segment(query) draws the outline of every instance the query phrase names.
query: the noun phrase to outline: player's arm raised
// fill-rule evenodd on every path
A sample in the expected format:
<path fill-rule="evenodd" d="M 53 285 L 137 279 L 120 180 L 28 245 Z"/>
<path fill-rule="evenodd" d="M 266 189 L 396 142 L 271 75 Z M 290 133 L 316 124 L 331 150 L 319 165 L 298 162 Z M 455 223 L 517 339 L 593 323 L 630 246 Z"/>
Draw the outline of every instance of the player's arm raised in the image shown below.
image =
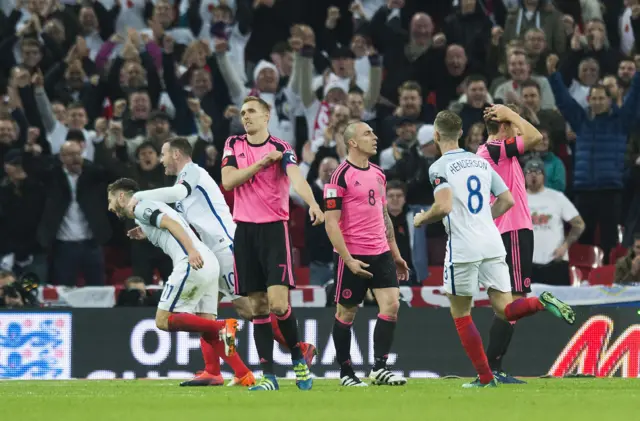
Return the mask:
<path fill-rule="evenodd" d="M 286 165 L 286 172 L 291 182 L 291 184 L 294 190 L 305 202 L 309 207 L 309 214 L 314 227 L 324 222 L 325 216 L 317 202 L 316 202 L 311 188 L 306 180 L 303 176 L 299 168 L 294 162 L 290 165 Z M 288 155 L 285 151 L 285 157 Z M 287 159 L 288 158 L 284 158 L 283 161 Z"/>
<path fill-rule="evenodd" d="M 354 258 L 350 253 L 347 247 L 342 233 L 339 224 L 341 217 L 342 194 L 340 194 L 341 189 L 338 185 L 327 184 L 324 189 L 325 205 L 325 227 L 328 237 L 336 251 L 350 270 L 359 277 L 370 278 L 374 276 L 364 269 L 370 265 Z"/>
<path fill-rule="evenodd" d="M 508 107 L 503 105 L 494 105 L 485 110 L 485 114 L 490 116 L 495 120 L 501 122 L 508 122 L 515 126 L 519 131 L 523 140 L 524 146 L 524 152 L 532 150 L 536 145 L 542 141 L 542 134 L 530 123 Z"/>
<path fill-rule="evenodd" d="M 497 218 L 501 216 L 514 206 L 515 200 L 501 177 L 491 168 L 491 193 L 496 197 L 496 201 L 491 205 L 491 211 L 493 219 Z"/>
<path fill-rule="evenodd" d="M 188 234 L 182 226 L 182 225 L 165 214 L 159 214 L 160 221 L 157 221 L 157 226 L 170 232 L 185 249 L 188 255 L 190 264 L 195 270 L 202 268 L 204 263 L 202 257 L 195 247 Z"/>

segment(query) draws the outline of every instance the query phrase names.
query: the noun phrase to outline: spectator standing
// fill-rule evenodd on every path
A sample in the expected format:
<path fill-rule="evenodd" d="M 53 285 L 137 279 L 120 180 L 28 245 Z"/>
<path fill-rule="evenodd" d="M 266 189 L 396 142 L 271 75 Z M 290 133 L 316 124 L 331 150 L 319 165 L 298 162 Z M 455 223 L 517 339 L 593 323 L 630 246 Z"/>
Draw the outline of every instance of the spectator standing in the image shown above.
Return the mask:
<path fill-rule="evenodd" d="M 40 174 L 41 180 L 47 180 L 47 194 L 42 217 L 38 229 L 38 240 L 43 249 L 53 252 L 53 280 L 61 285 L 74 286 L 80 271 L 83 275 L 87 285 L 105 285 L 105 264 L 101 246 L 111 237 L 111 228 L 105 210 L 107 206 L 105 194 L 107 183 L 111 179 L 105 171 L 82 158 L 82 148 L 77 142 L 66 141 L 60 149 L 60 164 L 53 162 L 42 162 L 39 168 L 34 166 L 33 170 Z"/>
<path fill-rule="evenodd" d="M 2 238 L 2 249 L 0 255 L 9 254 L 13 256 L 13 269 L 18 274 L 26 272 L 34 272 L 43 284 L 47 282 L 47 257 L 43 250 L 36 241 L 37 221 L 41 219 L 46 193 L 43 183 L 36 178 L 26 173 L 23 167 L 23 152 L 17 149 L 12 149 L 4 157 L 4 169 L 6 176 L 0 183 L 0 214 Z"/>
<path fill-rule="evenodd" d="M 507 102 L 518 102 L 522 94 L 522 83 L 528 80 L 532 79 L 536 81 L 540 87 L 541 103 L 541 108 L 546 109 L 551 109 L 555 108 L 555 100 L 548 81 L 544 77 L 531 75 L 531 66 L 524 51 L 515 50 L 508 58 L 508 73 L 511 78 L 496 88 L 494 98 Z"/>
<path fill-rule="evenodd" d="M 508 15 L 505 24 L 504 35 L 507 41 L 518 38 L 522 39 L 529 29 L 535 28 L 544 30 L 550 50 L 558 54 L 562 54 L 565 50 L 566 46 L 566 37 L 562 20 L 562 16 L 553 6 L 549 0 L 522 0 L 521 4 L 518 8 L 511 11 Z"/>
<path fill-rule="evenodd" d="M 575 154 L 575 164 L 573 182 L 576 206 L 580 214 L 584 219 L 587 229 L 580 241 L 586 244 L 595 244 L 595 227 L 600 226 L 601 246 L 605 253 L 605 261 L 608 261 L 609 252 L 617 243 L 617 226 L 620 220 L 621 196 L 623 185 L 623 172 L 628 134 L 640 104 L 640 73 L 635 74 L 632 86 L 621 108 L 612 107 L 612 101 L 606 88 L 601 85 L 596 85 L 591 88 L 589 96 L 589 111 L 585 111 L 572 97 L 564 84 L 553 60 L 548 60 L 549 79 L 560 111 L 576 133 Z"/>
<path fill-rule="evenodd" d="M 533 282 L 554 285 L 569 285 L 569 274 L 568 249 L 580 236 L 585 228 L 584 222 L 575 207 L 563 193 L 549 188 L 545 188 L 545 168 L 543 162 L 538 159 L 531 159 L 525 165 L 524 170 L 526 177 L 528 206 L 531 213 L 534 235 L 533 268 L 532 274 Z M 564 234 L 564 223 L 569 223 L 572 229 L 565 238 Z"/>
<path fill-rule="evenodd" d="M 550 143 L 556 148 L 567 143 L 566 134 L 566 121 L 560 112 L 556 109 L 542 109 L 540 85 L 535 81 L 530 79 L 521 84 L 521 89 L 522 105 L 527 108 L 530 113 L 534 114 L 535 119 L 530 117 L 533 123 L 543 125 L 548 131 Z"/>
<path fill-rule="evenodd" d="M 564 192 L 566 188 L 566 170 L 562 161 L 554 153 L 550 151 L 550 145 L 549 134 L 546 129 L 541 129 L 539 130 L 542 135 L 542 141 L 536 145 L 532 151 L 524 156 L 524 161 L 526 162 L 532 159 L 540 159 L 544 165 L 544 186 L 560 192 Z"/>

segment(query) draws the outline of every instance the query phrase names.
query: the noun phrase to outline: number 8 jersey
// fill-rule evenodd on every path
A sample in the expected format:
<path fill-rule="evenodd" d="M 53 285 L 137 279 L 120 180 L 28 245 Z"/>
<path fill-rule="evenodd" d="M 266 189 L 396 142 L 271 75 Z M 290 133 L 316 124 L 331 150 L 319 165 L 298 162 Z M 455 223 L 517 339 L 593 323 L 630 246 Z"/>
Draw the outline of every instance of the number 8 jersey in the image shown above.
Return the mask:
<path fill-rule="evenodd" d="M 339 226 L 344 238 L 348 251 L 354 255 L 379 255 L 389 250 L 386 234 L 383 212 L 383 208 L 386 203 L 386 178 L 382 169 L 375 164 L 369 163 L 368 168 L 361 168 L 354 165 L 347 160 L 337 167 L 329 183 L 324 186 L 324 195 L 325 211 L 341 210 Z"/>
<path fill-rule="evenodd" d="M 498 257 L 505 256 L 506 253 L 501 236 L 493 220 L 491 212 L 491 195 L 497 196 L 508 190 L 506 185 L 499 175 L 494 171 L 488 161 L 461 148 L 447 152 L 429 167 L 429 176 L 435 193 L 439 190 L 445 188 L 451 189 L 453 197 L 452 209 L 449 215 L 442 220 L 448 235 L 445 262 L 454 263 L 475 262 Z"/>

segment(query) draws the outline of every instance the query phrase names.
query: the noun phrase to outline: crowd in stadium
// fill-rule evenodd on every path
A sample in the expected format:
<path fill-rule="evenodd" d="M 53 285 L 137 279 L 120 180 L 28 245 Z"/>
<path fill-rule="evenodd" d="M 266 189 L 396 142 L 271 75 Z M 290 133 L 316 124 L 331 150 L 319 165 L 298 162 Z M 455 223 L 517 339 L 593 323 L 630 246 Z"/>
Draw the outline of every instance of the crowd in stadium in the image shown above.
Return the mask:
<path fill-rule="evenodd" d="M 239 110 L 246 95 L 258 96 L 271 105 L 270 134 L 291 144 L 319 204 L 324 186 L 347 153 L 342 132 L 351 121 L 367 121 L 378 137 L 378 155 L 372 160 L 386 171 L 388 207 L 399 249 L 411 269 L 410 285 L 440 284 L 446 237 L 442 223 L 414 229 L 412 216 L 434 203 L 427 170 L 439 156 L 432 125 L 437 112 L 449 108 L 463 120 L 461 147 L 474 153 L 487 137 L 482 111 L 492 103 L 515 103 L 525 117 L 543 132 L 543 142 L 522 160 L 534 228 L 534 282 L 568 286 L 585 280 L 627 284 L 640 283 L 640 72 L 640 54 L 633 35 L 640 32 L 640 0 L 196 0 L 1 0 L 0 27 L 0 179 L 0 293 L 3 304 L 19 306 L 22 302 L 8 288 L 26 272 L 39 283 L 72 286 L 125 284 L 135 290 L 160 281 L 172 271 L 170 259 L 148 242 L 130 241 L 125 234 L 133 222 L 120 221 L 108 213 L 106 185 L 120 177 L 134 178 L 145 190 L 174 184 L 159 160 L 163 142 L 176 135 L 187 137 L 194 148 L 193 159 L 220 184 L 221 151 L 227 136 L 244 133 Z M 292 191 L 290 224 L 299 284 L 324 286 L 333 278 L 333 253 L 324 226 L 312 226 L 302 200 Z M 233 191 L 224 194 L 233 207 Z"/>

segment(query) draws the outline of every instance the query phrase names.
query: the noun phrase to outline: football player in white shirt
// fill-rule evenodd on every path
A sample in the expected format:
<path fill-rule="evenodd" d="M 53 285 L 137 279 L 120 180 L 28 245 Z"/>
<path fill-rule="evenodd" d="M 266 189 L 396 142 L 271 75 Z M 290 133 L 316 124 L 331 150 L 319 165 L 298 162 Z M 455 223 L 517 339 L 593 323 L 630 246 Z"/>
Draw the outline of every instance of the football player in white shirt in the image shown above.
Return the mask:
<path fill-rule="evenodd" d="M 175 203 L 176 208 L 194 228 L 202 240 L 215 253 L 220 265 L 219 289 L 221 293 L 230 299 L 239 315 L 246 320 L 251 320 L 253 316 L 248 298 L 235 294 L 235 274 L 233 252 L 233 242 L 236 226 L 232 218 L 231 212 L 218 186 L 206 170 L 191 161 L 192 147 L 186 138 L 177 137 L 164 142 L 161 159 L 167 175 L 177 175 L 178 178 L 174 186 L 135 193 L 128 207 L 133 208 L 139 200 L 152 200 L 168 203 Z M 236 376 L 228 385 L 252 386 L 255 382 L 254 375 L 250 372 L 243 376 Z M 308 365 L 317 353 L 314 345 L 301 342 L 300 347 Z M 205 370 L 194 379 L 182 384 L 188 386 L 205 384 L 212 376 Z M 285 344 L 276 322 L 272 323 L 274 335 L 280 343 Z M 244 372 L 244 368 L 240 367 L 240 371 Z"/>
<path fill-rule="evenodd" d="M 200 241 L 180 215 L 164 203 L 145 200 L 140 201 L 132 212 L 127 206 L 133 194 L 140 189 L 134 180 L 122 178 L 108 186 L 108 209 L 119 217 L 133 219 L 138 226 L 127 233 L 131 238 L 139 240 L 146 238 L 153 244 L 162 249 L 173 261 L 173 270 L 163 289 L 156 314 L 156 325 L 159 329 L 170 332 L 177 331 L 200 332 L 204 340 L 211 349 L 224 347 L 224 354 L 232 357 L 235 353 L 235 335 L 237 328 L 237 319 L 215 320 L 209 317 L 217 312 L 218 294 L 217 279 L 220 268 L 215 255 Z"/>
<path fill-rule="evenodd" d="M 509 321 L 513 321 L 545 309 L 572 325 L 575 320 L 575 313 L 570 307 L 546 292 L 537 297 L 521 298 L 513 302 L 508 266 L 505 261 L 506 252 L 499 231 L 492 220 L 507 212 L 514 204 L 514 199 L 501 178 L 483 158 L 459 148 L 458 141 L 462 133 L 462 121 L 458 115 L 450 111 L 441 111 L 435 119 L 435 139 L 443 156 L 430 167 L 429 174 L 434 190 L 435 203 L 430 209 L 415 216 L 414 224 L 418 226 L 443 220 L 448 236 L 444 275 L 444 288 L 450 301 L 452 315 L 462 343 L 478 374 L 478 378 L 462 387 L 496 387 L 497 383 L 489 366 L 480 336 L 471 317 L 472 297 L 478 293 L 480 284 L 487 288 L 491 304 L 498 317 Z M 491 195 L 496 198 L 491 205 Z"/>

